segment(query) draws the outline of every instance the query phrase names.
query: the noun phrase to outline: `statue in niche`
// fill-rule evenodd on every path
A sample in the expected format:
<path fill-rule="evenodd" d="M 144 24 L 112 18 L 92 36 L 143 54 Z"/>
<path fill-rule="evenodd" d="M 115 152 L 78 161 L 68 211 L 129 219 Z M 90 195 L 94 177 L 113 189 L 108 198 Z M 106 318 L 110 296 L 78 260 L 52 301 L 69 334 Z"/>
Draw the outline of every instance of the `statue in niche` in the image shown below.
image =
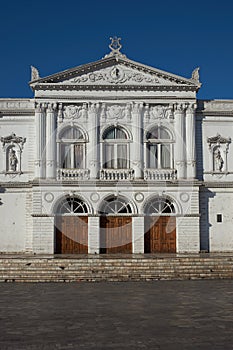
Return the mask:
<path fill-rule="evenodd" d="M 17 169 L 18 160 L 16 154 L 15 150 L 13 149 L 11 149 L 9 153 L 9 171 L 11 171 L 15 172 Z"/>
<path fill-rule="evenodd" d="M 214 163 L 215 161 L 215 171 L 222 171 L 223 167 L 223 164 L 224 162 L 219 149 L 215 152 Z"/>

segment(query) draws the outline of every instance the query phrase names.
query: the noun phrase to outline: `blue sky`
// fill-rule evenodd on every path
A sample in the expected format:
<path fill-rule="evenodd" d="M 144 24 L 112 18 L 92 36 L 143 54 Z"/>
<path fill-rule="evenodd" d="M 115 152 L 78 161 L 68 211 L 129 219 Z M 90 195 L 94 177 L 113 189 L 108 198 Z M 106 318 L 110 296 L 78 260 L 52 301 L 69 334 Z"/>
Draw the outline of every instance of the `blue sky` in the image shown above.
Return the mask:
<path fill-rule="evenodd" d="M 130 59 L 189 78 L 194 67 L 200 66 L 200 77 L 203 85 L 198 94 L 198 98 L 207 99 L 217 98 L 232 99 L 233 95 L 232 83 L 233 79 L 233 2 L 224 0 L 220 2 L 200 0 L 195 1 L 117 0 L 88 0 L 84 1 L 76 0 L 56 1 L 8 0 L 1 3 L 0 35 L 1 33 L 0 97 L 33 97 L 32 92 L 28 86 L 30 78 L 30 65 L 36 66 L 39 70 L 42 77 L 85 63 L 101 59 L 109 50 L 109 37 L 116 35 L 121 37 L 123 46 L 122 50 Z"/>

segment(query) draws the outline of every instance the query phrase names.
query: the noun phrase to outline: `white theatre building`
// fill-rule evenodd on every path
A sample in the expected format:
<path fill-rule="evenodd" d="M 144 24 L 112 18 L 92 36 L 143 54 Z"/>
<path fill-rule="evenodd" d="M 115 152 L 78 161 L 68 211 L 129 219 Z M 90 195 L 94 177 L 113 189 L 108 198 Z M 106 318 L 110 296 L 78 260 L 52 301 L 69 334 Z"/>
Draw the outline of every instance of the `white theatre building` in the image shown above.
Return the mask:
<path fill-rule="evenodd" d="M 233 100 L 197 100 L 196 95 L 200 86 L 198 68 L 194 70 L 190 78 L 181 77 L 128 59 L 121 51 L 120 39 L 113 37 L 110 47 L 110 53 L 98 61 L 86 64 L 41 78 L 36 68 L 32 67 L 31 87 L 34 93 L 34 99 L 0 99 L 0 252 L 49 254 L 178 253 L 197 253 L 201 251 L 219 252 L 233 251 L 233 146 L 231 140 L 233 133 Z"/>

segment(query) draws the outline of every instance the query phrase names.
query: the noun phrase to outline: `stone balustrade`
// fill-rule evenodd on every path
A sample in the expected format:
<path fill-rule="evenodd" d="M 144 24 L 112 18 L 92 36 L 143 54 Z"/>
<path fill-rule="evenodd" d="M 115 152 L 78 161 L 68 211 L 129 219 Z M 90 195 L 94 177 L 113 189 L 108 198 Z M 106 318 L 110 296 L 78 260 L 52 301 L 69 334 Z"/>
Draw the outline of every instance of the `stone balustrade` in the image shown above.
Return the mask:
<path fill-rule="evenodd" d="M 133 180 L 134 178 L 134 170 L 132 169 L 102 169 L 100 172 L 100 179 L 103 180 L 117 181 L 122 180 Z"/>
<path fill-rule="evenodd" d="M 176 170 L 172 169 L 144 169 L 144 180 L 164 180 L 166 181 L 173 180 L 177 179 L 177 174 Z"/>
<path fill-rule="evenodd" d="M 60 168 L 57 172 L 57 179 L 60 180 L 85 180 L 89 179 L 90 175 L 90 173 L 89 169 L 64 169 Z"/>

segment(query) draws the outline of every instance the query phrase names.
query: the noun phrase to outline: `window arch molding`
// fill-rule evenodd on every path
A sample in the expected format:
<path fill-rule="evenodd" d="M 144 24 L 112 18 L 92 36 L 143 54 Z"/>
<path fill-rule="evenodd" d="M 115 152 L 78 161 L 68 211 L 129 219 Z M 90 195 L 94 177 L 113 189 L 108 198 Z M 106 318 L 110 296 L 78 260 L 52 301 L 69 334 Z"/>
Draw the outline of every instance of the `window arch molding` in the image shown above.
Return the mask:
<path fill-rule="evenodd" d="M 102 199 L 102 200 L 98 208 L 98 213 L 105 216 L 108 215 L 120 215 L 118 216 L 126 215 L 130 216 L 138 213 L 137 207 L 133 201 L 128 199 L 124 196 L 120 195 L 119 196 L 112 194 L 113 195 L 109 195 Z"/>
<path fill-rule="evenodd" d="M 66 124 L 62 128 L 58 130 L 57 137 L 57 150 L 58 158 L 57 160 L 60 168 L 65 169 L 86 169 L 86 145 L 88 141 L 88 136 L 86 132 L 83 128 L 78 125 L 74 124 Z"/>
<path fill-rule="evenodd" d="M 104 126 L 104 127 L 101 131 L 101 142 L 104 142 L 106 140 L 105 135 L 112 130 L 112 129 L 117 128 L 123 131 L 127 137 L 125 138 L 129 141 L 132 141 L 133 139 L 132 134 L 130 130 L 124 126 L 121 126 L 123 125 L 116 123 L 118 124 L 111 124 Z"/>
<path fill-rule="evenodd" d="M 52 208 L 52 213 L 57 216 L 58 215 L 71 215 L 71 216 L 75 215 L 79 215 L 83 216 L 93 214 L 93 209 L 89 202 L 83 197 L 79 195 L 74 194 L 71 195 L 67 194 L 66 196 L 62 195 L 58 197 Z"/>
<path fill-rule="evenodd" d="M 174 136 L 172 131 L 168 127 L 161 124 L 153 124 L 148 127 L 145 131 L 144 136 L 145 152 L 146 168 L 151 169 L 173 169 L 174 167 L 173 155 L 174 151 Z"/>
<path fill-rule="evenodd" d="M 159 123 L 154 123 L 149 125 L 145 128 L 144 135 L 144 141 L 146 142 L 148 138 L 147 137 L 150 132 L 154 129 L 156 128 L 160 128 L 164 130 L 168 133 L 170 142 L 174 142 L 175 140 L 174 132 L 167 124 Z"/>
<path fill-rule="evenodd" d="M 59 128 L 57 132 L 57 142 L 62 141 L 63 137 L 62 136 L 66 131 L 72 128 L 78 129 L 83 136 L 83 140 L 86 142 L 89 142 L 89 139 L 88 134 L 84 128 L 79 125 L 75 124 L 66 124 Z"/>
<path fill-rule="evenodd" d="M 178 204 L 176 200 L 169 195 L 152 195 L 145 200 L 142 210 L 143 210 L 144 215 L 156 216 L 159 215 L 159 216 L 164 215 L 164 216 L 169 215 L 174 215 L 174 216 L 181 213 L 181 208 Z"/>
<path fill-rule="evenodd" d="M 112 124 L 105 127 L 101 132 L 101 160 L 102 168 L 107 169 L 130 169 L 130 144 L 132 141 L 132 135 L 128 129 L 118 124 L 112 125 Z"/>

